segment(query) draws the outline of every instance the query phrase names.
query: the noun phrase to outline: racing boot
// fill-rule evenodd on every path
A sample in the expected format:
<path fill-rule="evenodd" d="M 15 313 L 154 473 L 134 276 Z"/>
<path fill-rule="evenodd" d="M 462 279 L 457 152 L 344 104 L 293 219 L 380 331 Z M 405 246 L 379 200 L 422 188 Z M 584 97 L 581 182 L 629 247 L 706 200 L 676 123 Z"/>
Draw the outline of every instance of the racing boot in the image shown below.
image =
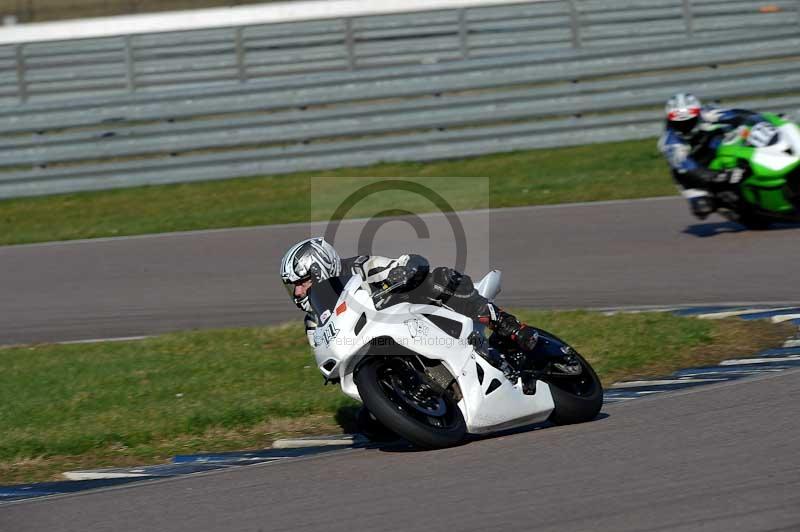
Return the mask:
<path fill-rule="evenodd" d="M 483 334 L 477 331 L 473 331 L 467 338 L 468 343 L 474 347 L 476 352 L 491 365 L 503 372 L 506 377 L 513 383 L 516 383 L 520 373 L 510 364 L 506 357 L 496 349 L 488 345 Z"/>
<path fill-rule="evenodd" d="M 709 195 L 704 196 L 700 196 L 689 199 L 690 210 L 695 217 L 701 220 L 705 220 L 712 213 L 718 209 L 714 198 Z"/>
<path fill-rule="evenodd" d="M 533 328 L 521 322 L 514 316 L 500 309 L 488 301 L 481 309 L 481 314 L 478 321 L 493 330 L 489 343 L 497 347 L 503 354 L 503 358 L 511 368 L 512 372 L 504 372 L 511 382 L 516 383 L 521 379 L 523 393 L 533 396 L 536 392 L 536 378 L 528 371 L 530 363 L 529 359 L 538 342 L 538 332 Z M 520 349 L 518 350 L 506 348 L 509 344 Z"/>

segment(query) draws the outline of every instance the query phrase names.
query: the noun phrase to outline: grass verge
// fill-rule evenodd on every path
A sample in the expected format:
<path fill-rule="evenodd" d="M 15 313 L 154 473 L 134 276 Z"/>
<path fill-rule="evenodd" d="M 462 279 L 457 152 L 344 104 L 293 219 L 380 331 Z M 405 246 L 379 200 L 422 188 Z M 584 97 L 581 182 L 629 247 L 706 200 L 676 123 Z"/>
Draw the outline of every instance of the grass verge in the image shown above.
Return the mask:
<path fill-rule="evenodd" d="M 177 333 L 134 342 L 73 345 L 42 345 L 1 349 L 0 359 L 0 484 L 57 479 L 62 471 L 76 469 L 163 462 L 175 454 L 266 447 L 275 439 L 286 435 L 336 433 L 352 429 L 355 404 L 333 386 L 323 387 L 300 324 L 270 327 Z M 751 354 L 763 348 L 776 346 L 792 333 L 793 327 L 738 320 L 704 321 L 661 313 L 605 315 L 587 312 L 520 312 L 527 321 L 559 334 L 590 360 L 606 384 L 627 378 L 662 374 L 679 368 L 716 362 L 725 358 Z"/>
<path fill-rule="evenodd" d="M 5 200 L 0 201 L 0 245 L 203 229 L 248 226 L 323 220 L 331 210 L 311 210 L 313 192 L 315 205 L 323 204 L 329 193 L 350 186 L 367 177 L 402 177 L 415 179 L 426 184 L 433 182 L 456 210 L 487 207 L 485 190 L 466 186 L 457 177 L 486 177 L 490 179 L 488 207 L 501 207 L 649 197 L 676 194 L 667 169 L 652 140 L 645 140 L 547 150 L 520 151 L 459 160 L 424 163 L 381 164 L 362 168 L 349 168 L 330 171 L 173 185 L 169 185 Z M 429 212 L 433 208 L 427 200 L 411 206 L 404 200 L 403 207 L 415 213 Z M 391 196 L 381 197 L 387 205 L 398 205 Z M 349 217 L 364 216 L 364 210 L 354 209 Z"/>

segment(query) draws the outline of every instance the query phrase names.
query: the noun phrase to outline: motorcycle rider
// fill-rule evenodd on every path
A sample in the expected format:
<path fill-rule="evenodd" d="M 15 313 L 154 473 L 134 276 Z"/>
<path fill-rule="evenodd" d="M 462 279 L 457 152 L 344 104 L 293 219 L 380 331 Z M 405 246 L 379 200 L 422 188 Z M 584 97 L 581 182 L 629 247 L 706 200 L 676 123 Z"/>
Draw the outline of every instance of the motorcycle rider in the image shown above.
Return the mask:
<path fill-rule="evenodd" d="M 403 255 L 395 259 L 381 256 L 363 256 L 341 259 L 335 249 L 320 236 L 300 241 L 288 250 L 282 259 L 280 269 L 281 278 L 295 305 L 306 313 L 305 324 L 309 343 L 314 347 L 314 331 L 320 323 L 319 317 L 314 315 L 308 299 L 308 290 L 317 282 L 347 273 L 361 276 L 374 291 L 394 286 L 393 293 L 405 294 L 416 302 L 438 302 L 485 325 L 501 338 L 509 340 L 525 351 L 533 351 L 538 339 L 538 332 L 487 300 L 477 292 L 469 276 L 447 267 L 438 267 L 431 271 L 429 263 L 424 257 L 417 255 Z"/>
<path fill-rule="evenodd" d="M 719 171 L 710 169 L 706 166 L 712 161 L 724 135 L 744 125 L 751 126 L 766 120 L 760 113 L 742 109 L 726 109 L 703 106 L 697 97 L 689 93 L 677 93 L 668 100 L 665 107 L 666 120 L 664 132 L 658 142 L 658 148 L 668 161 L 674 179 L 681 189 L 681 193 L 688 201 L 691 212 L 699 219 L 703 219 L 724 205 L 734 206 L 740 199 L 735 186 L 743 177 L 743 169 L 736 168 Z"/>

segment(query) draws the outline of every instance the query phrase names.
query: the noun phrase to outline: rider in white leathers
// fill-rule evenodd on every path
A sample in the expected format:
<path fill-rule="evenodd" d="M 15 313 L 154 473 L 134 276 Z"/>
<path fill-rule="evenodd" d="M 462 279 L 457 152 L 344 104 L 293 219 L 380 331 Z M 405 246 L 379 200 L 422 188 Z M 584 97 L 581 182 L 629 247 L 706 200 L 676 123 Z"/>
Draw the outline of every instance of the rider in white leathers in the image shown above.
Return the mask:
<path fill-rule="evenodd" d="M 410 300 L 424 302 L 438 302 L 485 325 L 501 338 L 509 339 L 526 352 L 533 350 L 538 340 L 538 332 L 483 297 L 475 289 L 470 277 L 451 268 L 439 267 L 431 271 L 428 261 L 423 257 L 411 254 L 393 258 L 378 256 L 363 256 L 341 259 L 335 249 L 322 238 L 317 237 L 301 241 L 290 248 L 281 261 L 281 278 L 295 305 L 306 312 L 305 323 L 309 342 L 313 346 L 314 331 L 319 324 L 319 317 L 314 315 L 308 300 L 308 290 L 319 281 L 349 273 L 362 276 L 372 288 L 379 290 L 391 285 L 396 287 L 394 292 Z"/>

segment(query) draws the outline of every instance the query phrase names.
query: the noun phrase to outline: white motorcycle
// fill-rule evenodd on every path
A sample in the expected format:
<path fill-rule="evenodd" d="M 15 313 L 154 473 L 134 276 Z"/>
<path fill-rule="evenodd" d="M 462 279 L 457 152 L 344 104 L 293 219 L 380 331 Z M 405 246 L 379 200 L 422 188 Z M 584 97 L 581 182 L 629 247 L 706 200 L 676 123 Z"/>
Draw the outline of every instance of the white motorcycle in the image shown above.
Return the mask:
<path fill-rule="evenodd" d="M 316 284 L 309 292 L 309 300 L 320 321 L 314 335 L 316 361 L 327 382 L 339 383 L 345 394 L 361 402 L 383 426 L 420 448 L 440 448 L 461 444 L 469 434 L 484 434 L 546 421 L 561 425 L 594 420 L 603 404 L 603 390 L 599 379 L 587 361 L 557 337 L 541 330 L 537 346 L 532 353 L 522 353 L 512 343 L 483 336 L 483 326 L 443 305 L 412 303 L 392 292 L 398 287 L 389 287 L 374 294 L 360 276 L 332 278 Z M 479 293 L 491 301 L 500 291 L 500 272 L 494 269 L 475 286 Z M 523 364 L 509 364 L 510 356 L 522 357 Z"/>

